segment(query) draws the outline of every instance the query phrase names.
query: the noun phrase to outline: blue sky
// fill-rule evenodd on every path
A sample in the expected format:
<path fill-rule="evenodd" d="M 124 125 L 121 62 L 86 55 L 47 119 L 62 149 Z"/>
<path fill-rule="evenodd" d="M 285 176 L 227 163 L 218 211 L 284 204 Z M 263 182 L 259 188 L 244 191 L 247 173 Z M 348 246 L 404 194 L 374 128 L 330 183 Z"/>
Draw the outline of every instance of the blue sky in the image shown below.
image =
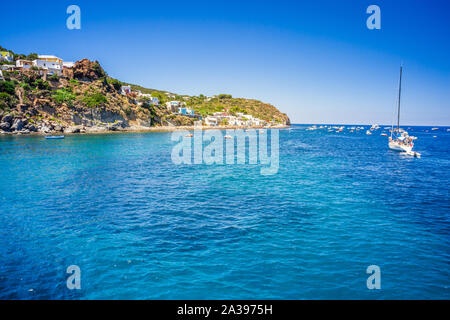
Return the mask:
<path fill-rule="evenodd" d="M 236 97 L 256 98 L 273 104 L 289 115 L 293 123 L 373 123 L 388 124 L 392 122 L 397 92 L 399 65 L 403 62 L 404 70 L 402 123 L 421 125 L 450 125 L 450 1 L 324 1 L 215 1 L 75 1 L 10 1 L 2 3 L 2 15 L 0 33 L 0 45 L 19 53 L 55 54 L 68 61 L 75 61 L 82 58 L 97 59 L 111 76 L 147 87 L 190 95 L 228 93 Z M 81 9 L 82 30 L 67 30 L 66 25 L 66 7 L 76 3 Z M 381 9 L 381 30 L 368 30 L 366 26 L 366 7 L 376 3 Z"/>

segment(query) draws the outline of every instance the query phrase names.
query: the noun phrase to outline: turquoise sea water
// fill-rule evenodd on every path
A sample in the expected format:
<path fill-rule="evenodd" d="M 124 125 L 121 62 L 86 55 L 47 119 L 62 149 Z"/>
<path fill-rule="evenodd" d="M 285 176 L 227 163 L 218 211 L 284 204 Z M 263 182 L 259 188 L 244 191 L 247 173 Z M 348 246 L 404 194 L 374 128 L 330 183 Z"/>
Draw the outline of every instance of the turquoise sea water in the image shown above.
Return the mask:
<path fill-rule="evenodd" d="M 0 136 L 0 299 L 365 299 L 450 299 L 450 231 L 449 220 L 450 134 L 445 127 L 435 131 L 425 127 L 412 127 L 408 132 L 418 138 L 415 149 L 423 154 L 420 160 L 387 150 L 387 137 L 380 136 L 381 129 L 369 137 L 363 131 L 352 133 L 348 132 L 306 131 L 306 126 L 295 126 L 289 131 L 280 131 L 280 165 L 277 175 L 265 176 L 260 174 L 261 165 L 173 165 L 171 133 L 138 133 L 66 136 L 64 140 L 48 140 L 35 136 Z M 368 290 L 366 269 L 370 264 L 381 267 L 381 290 Z M 81 269 L 81 290 L 69 290 L 66 286 L 68 265 L 78 265 Z"/>

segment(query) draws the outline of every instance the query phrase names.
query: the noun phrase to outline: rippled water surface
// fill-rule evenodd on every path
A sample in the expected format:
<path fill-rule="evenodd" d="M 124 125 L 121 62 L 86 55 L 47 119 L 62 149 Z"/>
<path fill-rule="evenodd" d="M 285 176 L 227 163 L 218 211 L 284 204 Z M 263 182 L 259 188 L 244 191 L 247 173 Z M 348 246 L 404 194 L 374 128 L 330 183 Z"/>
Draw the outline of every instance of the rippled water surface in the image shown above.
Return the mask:
<path fill-rule="evenodd" d="M 138 133 L 68 136 L 63 140 L 48 140 L 35 136 L 0 137 L 0 299 L 223 299 L 252 298 L 318 299 L 450 298 L 449 188 L 450 162 L 450 134 L 445 127 L 435 131 L 424 127 L 414 127 L 408 130 L 418 138 L 415 149 L 423 154 L 420 160 L 387 150 L 387 137 L 380 136 L 380 130 L 369 137 L 362 132 L 330 133 L 324 130 L 306 131 L 304 126 L 295 126 L 291 131 L 280 131 L 280 166 L 277 175 L 265 176 L 260 174 L 261 165 L 174 165 L 171 160 L 172 142 L 170 133 Z M 68 291 L 66 267 L 77 264 L 82 272 L 81 290 Z M 381 290 L 368 290 L 366 268 L 374 264 L 381 267 Z"/>

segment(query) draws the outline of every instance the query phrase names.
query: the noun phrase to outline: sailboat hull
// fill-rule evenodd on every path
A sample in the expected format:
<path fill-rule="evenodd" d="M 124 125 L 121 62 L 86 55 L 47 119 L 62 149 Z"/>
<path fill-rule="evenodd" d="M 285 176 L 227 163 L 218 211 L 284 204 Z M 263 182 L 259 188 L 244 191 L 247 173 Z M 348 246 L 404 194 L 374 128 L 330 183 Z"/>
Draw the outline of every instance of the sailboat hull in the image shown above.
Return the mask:
<path fill-rule="evenodd" d="M 412 146 L 402 145 L 395 141 L 390 141 L 389 143 L 389 147 L 390 149 L 395 151 L 402 152 L 411 153 L 412 151 Z"/>

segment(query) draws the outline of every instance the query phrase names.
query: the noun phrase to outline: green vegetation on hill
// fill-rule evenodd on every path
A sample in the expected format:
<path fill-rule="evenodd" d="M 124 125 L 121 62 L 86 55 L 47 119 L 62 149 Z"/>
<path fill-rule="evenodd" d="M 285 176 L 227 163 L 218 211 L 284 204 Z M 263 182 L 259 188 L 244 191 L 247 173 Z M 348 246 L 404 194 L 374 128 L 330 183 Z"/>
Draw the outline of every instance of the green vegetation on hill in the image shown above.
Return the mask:
<path fill-rule="evenodd" d="M 195 96 L 182 95 L 160 90 L 146 88 L 138 85 L 125 83 L 108 76 L 97 61 L 91 61 L 84 59 L 77 62 L 73 68 L 64 70 L 64 75 L 46 75 L 37 68 L 15 71 L 3 71 L 4 80 L 0 81 L 0 115 L 12 114 L 33 130 L 42 130 L 56 123 L 66 126 L 71 126 L 82 123 L 87 126 L 93 126 L 99 123 L 122 122 L 124 126 L 133 125 L 155 126 L 160 125 L 192 125 L 196 118 L 173 113 L 166 107 L 165 103 L 174 100 L 181 101 L 203 117 L 224 111 L 232 115 L 239 113 L 248 114 L 268 122 L 289 123 L 288 117 L 273 106 L 254 99 L 234 98 L 229 94 L 222 94 L 209 98 L 202 94 Z M 139 96 L 135 94 L 125 95 L 120 94 L 122 85 L 129 85 L 133 91 L 138 91 L 159 98 L 160 105 L 153 105 L 148 97 Z M 23 55 L 17 54 L 0 46 L 0 51 L 8 51 L 12 53 L 15 59 L 23 58 L 31 60 L 37 58 L 36 54 Z M 2 130 L 9 130 L 7 125 L 3 124 Z M 31 124 L 35 124 L 35 128 L 31 128 Z"/>
<path fill-rule="evenodd" d="M 210 99 L 201 98 L 200 96 L 196 97 L 192 97 L 187 101 L 187 105 L 193 108 L 198 113 L 203 116 L 211 115 L 217 112 L 225 111 L 230 114 L 233 115 L 240 113 L 248 114 L 260 119 L 267 121 L 274 121 L 278 123 L 289 123 L 289 119 L 286 114 L 282 113 L 272 105 L 256 100 L 252 99 L 238 98 L 234 98 L 230 95 L 225 94 L 221 94 L 216 97 Z"/>
<path fill-rule="evenodd" d="M 82 100 L 89 108 L 99 107 L 107 103 L 108 101 L 106 97 L 100 92 L 96 92 L 92 93 L 86 92 Z"/>
<path fill-rule="evenodd" d="M 72 91 L 71 87 L 66 88 L 58 89 L 53 93 L 53 99 L 58 103 L 65 103 L 69 106 L 73 106 L 73 102 L 75 101 L 76 97 L 76 96 Z"/>

